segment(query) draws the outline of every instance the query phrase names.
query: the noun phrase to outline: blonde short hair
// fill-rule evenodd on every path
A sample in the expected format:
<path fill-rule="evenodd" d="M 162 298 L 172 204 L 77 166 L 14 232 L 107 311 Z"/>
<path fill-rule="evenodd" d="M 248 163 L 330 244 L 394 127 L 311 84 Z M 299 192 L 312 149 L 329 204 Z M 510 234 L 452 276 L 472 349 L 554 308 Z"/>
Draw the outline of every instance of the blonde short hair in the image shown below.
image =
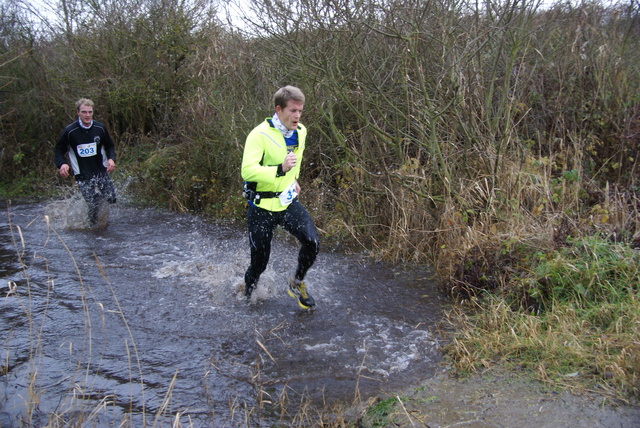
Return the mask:
<path fill-rule="evenodd" d="M 300 102 L 304 104 L 305 100 L 305 96 L 301 90 L 294 86 L 288 85 L 278 89 L 273 97 L 273 102 L 275 107 L 279 106 L 284 109 L 287 105 L 289 100 L 292 100 Z"/>
<path fill-rule="evenodd" d="M 83 105 L 94 107 L 94 102 L 91 100 L 86 98 L 82 98 L 78 100 L 75 102 L 77 111 L 79 111 L 80 107 Z"/>

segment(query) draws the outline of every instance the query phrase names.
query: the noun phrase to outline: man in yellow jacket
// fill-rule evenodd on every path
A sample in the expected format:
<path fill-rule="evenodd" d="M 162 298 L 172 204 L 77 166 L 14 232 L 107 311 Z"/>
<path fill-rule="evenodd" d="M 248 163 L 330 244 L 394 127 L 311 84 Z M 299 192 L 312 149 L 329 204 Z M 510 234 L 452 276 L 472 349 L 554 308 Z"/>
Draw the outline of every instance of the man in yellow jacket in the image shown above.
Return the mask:
<path fill-rule="evenodd" d="M 250 298 L 257 285 L 260 276 L 266 268 L 269 260 L 274 229 L 279 225 L 298 239 L 301 244 L 295 275 L 290 279 L 288 293 L 292 297 L 296 299 L 300 307 L 308 309 L 316 305 L 313 297 L 309 294 L 303 281 L 308 270 L 313 264 L 319 251 L 319 241 L 317 231 L 309 213 L 299 201 L 297 197 L 300 191 L 298 180 L 308 130 L 299 121 L 304 107 L 305 97 L 299 88 L 292 86 L 286 86 L 277 90 L 273 98 L 275 113 L 253 129 L 246 139 L 242 163 L 241 174 L 245 184 L 244 194 L 248 201 L 247 221 L 251 253 L 251 263 L 245 274 L 245 296 Z"/>

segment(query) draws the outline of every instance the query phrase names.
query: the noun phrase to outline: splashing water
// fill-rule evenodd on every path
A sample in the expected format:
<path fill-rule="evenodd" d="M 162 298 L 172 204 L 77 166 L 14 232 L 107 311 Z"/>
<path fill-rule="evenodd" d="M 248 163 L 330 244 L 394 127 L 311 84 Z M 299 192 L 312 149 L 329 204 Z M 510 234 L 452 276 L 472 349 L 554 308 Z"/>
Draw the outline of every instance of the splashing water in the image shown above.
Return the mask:
<path fill-rule="evenodd" d="M 0 226 L 1 321 L 7 334 L 3 344 L 6 380 L 0 387 L 0 399 L 4 407 L 0 424 L 9 426 L 27 418 L 44 423 L 48 414 L 89 413 L 99 424 L 116 423 L 126 418 L 138 427 L 162 417 L 203 426 L 239 424 L 250 410 L 251 425 L 269 426 L 280 418 L 278 411 L 285 397 L 293 407 L 306 401 L 320 409 L 335 403 L 352 404 L 357 397 L 368 398 L 386 390 L 408 387 L 433 374 L 440 359 L 437 341 L 429 329 L 439 317 L 440 306 L 426 270 L 396 268 L 355 255 L 321 252 L 306 278 L 309 290 L 319 304 L 316 310 L 302 311 L 286 292 L 287 281 L 295 269 L 298 246 L 286 233 L 276 233 L 270 263 L 249 303 L 242 295 L 244 273 L 249 262 L 249 249 L 245 231 L 205 222 L 197 217 L 115 204 L 108 213 L 108 229 L 78 227 L 87 214 L 83 199 L 74 197 L 67 200 L 5 207 Z"/>

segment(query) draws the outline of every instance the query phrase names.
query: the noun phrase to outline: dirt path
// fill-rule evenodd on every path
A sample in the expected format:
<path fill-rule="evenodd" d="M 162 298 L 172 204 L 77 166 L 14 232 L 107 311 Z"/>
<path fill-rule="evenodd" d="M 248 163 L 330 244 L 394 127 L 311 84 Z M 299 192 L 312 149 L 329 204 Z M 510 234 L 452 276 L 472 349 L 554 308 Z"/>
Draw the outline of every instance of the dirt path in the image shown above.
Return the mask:
<path fill-rule="evenodd" d="M 394 407 L 398 410 L 389 420 L 394 423 L 389 426 L 408 427 L 459 427 L 482 428 L 506 427 L 521 428 L 567 428 L 614 427 L 627 428 L 640 427 L 640 406 L 613 406 L 600 396 L 577 396 L 567 392 L 551 391 L 541 383 L 524 379 L 496 370 L 491 370 L 464 380 L 453 379 L 444 373 L 399 397 L 402 405 Z"/>

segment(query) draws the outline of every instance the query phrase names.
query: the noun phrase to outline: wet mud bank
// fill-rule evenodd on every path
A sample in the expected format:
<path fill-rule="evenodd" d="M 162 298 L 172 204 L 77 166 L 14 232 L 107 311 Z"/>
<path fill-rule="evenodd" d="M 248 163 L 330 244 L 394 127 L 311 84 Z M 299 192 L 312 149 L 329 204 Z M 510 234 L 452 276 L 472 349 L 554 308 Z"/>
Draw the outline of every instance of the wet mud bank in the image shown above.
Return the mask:
<path fill-rule="evenodd" d="M 555 390 L 540 382 L 526 378 L 523 374 L 496 367 L 464 379 L 456 379 L 443 372 L 437 373 L 434 377 L 423 382 L 419 387 L 406 389 L 394 395 L 401 404 L 390 419 L 396 427 L 424 427 L 517 428 L 631 428 L 640 426 L 640 406 L 614 403 L 601 395 L 590 393 L 575 395 L 565 390 Z"/>

